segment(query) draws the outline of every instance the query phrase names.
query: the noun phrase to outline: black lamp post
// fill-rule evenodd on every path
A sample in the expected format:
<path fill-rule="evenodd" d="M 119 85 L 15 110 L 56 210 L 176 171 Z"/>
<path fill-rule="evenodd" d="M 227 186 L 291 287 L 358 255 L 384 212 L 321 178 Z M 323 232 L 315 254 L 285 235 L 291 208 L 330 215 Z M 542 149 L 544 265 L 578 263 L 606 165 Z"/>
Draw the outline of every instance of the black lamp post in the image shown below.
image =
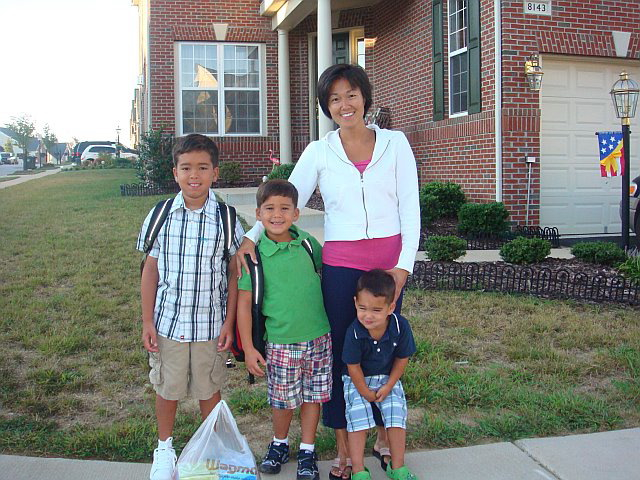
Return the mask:
<path fill-rule="evenodd" d="M 121 129 L 120 130 L 119 124 L 116 129 L 117 134 L 116 151 L 116 158 L 120 159 L 120 146 L 119 137 Z"/>
<path fill-rule="evenodd" d="M 640 90 L 637 83 L 631 79 L 626 72 L 622 72 L 619 79 L 613 86 L 610 92 L 614 105 L 617 118 L 621 119 L 623 138 L 623 147 L 624 155 L 623 159 L 622 192 L 621 212 L 622 228 L 622 246 L 626 251 L 629 247 L 629 195 L 630 173 L 630 124 L 631 118 L 634 118 Z"/>

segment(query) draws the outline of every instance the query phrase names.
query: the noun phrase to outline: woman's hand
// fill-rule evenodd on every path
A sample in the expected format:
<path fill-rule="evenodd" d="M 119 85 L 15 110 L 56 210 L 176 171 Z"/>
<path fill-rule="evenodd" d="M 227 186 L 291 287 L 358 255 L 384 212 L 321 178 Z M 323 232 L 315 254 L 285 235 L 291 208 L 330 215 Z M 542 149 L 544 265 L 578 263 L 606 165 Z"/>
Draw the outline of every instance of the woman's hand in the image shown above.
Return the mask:
<path fill-rule="evenodd" d="M 406 282 L 407 278 L 410 273 L 405 270 L 397 267 L 386 271 L 393 276 L 396 286 L 394 301 L 395 303 L 397 301 L 404 286 Z"/>
<path fill-rule="evenodd" d="M 249 254 L 253 262 L 257 263 L 255 252 L 255 243 L 246 237 L 245 236 L 242 242 L 235 255 L 236 267 L 237 265 L 238 278 L 242 278 L 243 270 L 249 275 L 249 267 L 245 258 L 245 254 Z"/>

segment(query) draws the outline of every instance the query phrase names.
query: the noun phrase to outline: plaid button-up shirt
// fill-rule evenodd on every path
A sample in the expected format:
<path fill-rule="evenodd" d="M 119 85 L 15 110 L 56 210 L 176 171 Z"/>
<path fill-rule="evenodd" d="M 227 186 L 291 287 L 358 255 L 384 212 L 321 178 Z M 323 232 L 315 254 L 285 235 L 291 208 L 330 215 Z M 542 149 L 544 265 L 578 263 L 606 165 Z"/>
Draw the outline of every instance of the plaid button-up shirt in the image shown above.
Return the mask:
<path fill-rule="evenodd" d="M 155 326 L 159 335 L 181 342 L 209 341 L 219 336 L 221 327 L 226 315 L 227 285 L 227 265 L 223 260 L 224 236 L 216 199 L 211 189 L 208 198 L 202 208 L 192 211 L 186 208 L 181 192 L 176 196 L 169 214 L 149 254 L 158 259 L 159 278 L 154 313 Z M 237 220 L 234 238 L 229 254 L 235 253 L 244 233 L 241 223 Z M 136 248 L 142 252 L 144 240 L 153 209 L 143 223 Z"/>

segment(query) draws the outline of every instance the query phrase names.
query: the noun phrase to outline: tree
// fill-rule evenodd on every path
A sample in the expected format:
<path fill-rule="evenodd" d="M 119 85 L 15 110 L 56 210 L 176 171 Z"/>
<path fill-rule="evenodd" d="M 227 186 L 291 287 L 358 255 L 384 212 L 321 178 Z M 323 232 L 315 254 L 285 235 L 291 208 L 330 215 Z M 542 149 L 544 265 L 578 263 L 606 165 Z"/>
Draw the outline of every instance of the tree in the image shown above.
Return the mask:
<path fill-rule="evenodd" d="M 5 144 L 4 145 L 4 151 L 7 152 L 14 153 L 12 140 L 8 138 Z"/>
<path fill-rule="evenodd" d="M 14 132 L 18 148 L 19 146 L 23 151 L 23 170 L 26 170 L 28 165 L 28 149 L 29 143 L 35 130 L 35 126 L 29 115 L 23 115 L 20 117 L 11 117 L 11 122 L 6 124 L 6 127 Z"/>
<path fill-rule="evenodd" d="M 52 154 L 57 153 L 53 150 L 58 141 L 57 137 L 50 129 L 49 125 L 45 124 L 43 131 L 42 140 L 46 148 L 48 153 Z"/>

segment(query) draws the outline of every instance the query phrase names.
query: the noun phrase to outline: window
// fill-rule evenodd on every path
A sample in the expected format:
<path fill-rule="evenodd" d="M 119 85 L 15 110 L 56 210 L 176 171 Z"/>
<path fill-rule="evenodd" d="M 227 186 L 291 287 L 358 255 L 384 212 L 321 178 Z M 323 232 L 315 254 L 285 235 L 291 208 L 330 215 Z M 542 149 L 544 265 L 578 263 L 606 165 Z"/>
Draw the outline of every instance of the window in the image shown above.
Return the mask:
<path fill-rule="evenodd" d="M 467 112 L 468 74 L 468 52 L 467 45 L 468 33 L 467 0 L 449 0 L 448 18 L 449 34 L 449 94 L 450 116 Z"/>
<path fill-rule="evenodd" d="M 193 43 L 181 43 L 179 47 L 180 119 L 181 134 L 198 133 L 212 135 L 260 135 L 262 131 L 262 106 L 263 90 L 261 74 L 261 46 L 253 44 Z"/>
<path fill-rule="evenodd" d="M 481 112 L 480 73 L 480 0 L 433 0 L 432 8 L 433 28 L 433 50 L 432 58 L 434 90 L 433 96 L 434 100 L 433 115 L 434 120 L 443 120 L 445 113 L 445 61 L 443 63 L 444 42 L 446 39 L 448 55 L 444 57 L 448 62 L 448 96 L 449 116 L 456 116 Z M 446 16 L 448 27 L 447 32 L 443 35 L 443 2 L 448 6 Z"/>

